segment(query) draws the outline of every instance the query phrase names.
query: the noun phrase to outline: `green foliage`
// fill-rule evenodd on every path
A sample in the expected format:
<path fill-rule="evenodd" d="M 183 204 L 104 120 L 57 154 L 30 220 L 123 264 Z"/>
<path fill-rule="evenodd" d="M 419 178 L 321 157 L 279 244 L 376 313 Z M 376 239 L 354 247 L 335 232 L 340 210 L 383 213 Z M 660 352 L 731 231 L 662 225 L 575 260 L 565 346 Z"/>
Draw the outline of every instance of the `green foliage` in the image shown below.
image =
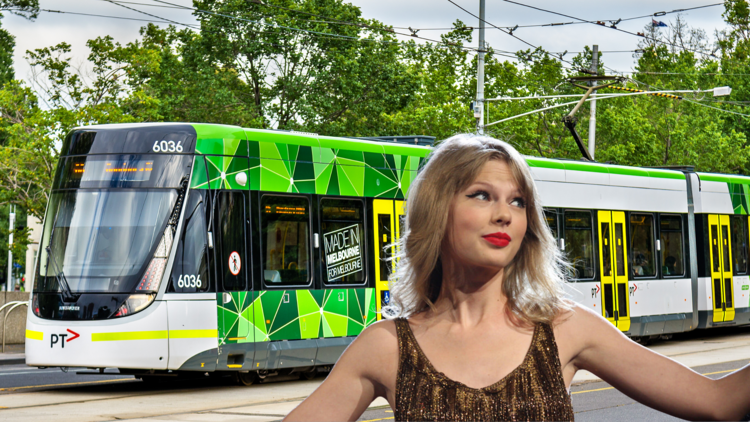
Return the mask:
<path fill-rule="evenodd" d="M 39 5 L 38 0 L 0 0 L 0 12 L 7 11 L 30 20 L 37 17 L 39 10 Z M 1 12 L 0 14 L 0 18 L 2 16 Z"/>
<path fill-rule="evenodd" d="M 413 83 L 399 59 L 400 49 L 389 29 L 377 21 L 362 19 L 359 8 L 339 0 L 289 0 L 273 2 L 278 7 L 241 0 L 225 1 L 197 0 L 193 3 L 197 8 L 211 12 L 198 14 L 204 48 L 211 62 L 228 71 L 235 71 L 248 86 L 246 102 L 252 106 L 262 127 L 311 131 L 332 135 L 360 136 L 381 134 L 382 114 L 394 112 L 408 102 Z M 290 27 L 303 29 L 308 32 L 285 29 Z"/>
<path fill-rule="evenodd" d="M 2 86 L 10 81 L 14 79 L 13 58 L 13 53 L 15 46 L 15 39 L 7 30 L 0 27 L 0 86 Z"/>

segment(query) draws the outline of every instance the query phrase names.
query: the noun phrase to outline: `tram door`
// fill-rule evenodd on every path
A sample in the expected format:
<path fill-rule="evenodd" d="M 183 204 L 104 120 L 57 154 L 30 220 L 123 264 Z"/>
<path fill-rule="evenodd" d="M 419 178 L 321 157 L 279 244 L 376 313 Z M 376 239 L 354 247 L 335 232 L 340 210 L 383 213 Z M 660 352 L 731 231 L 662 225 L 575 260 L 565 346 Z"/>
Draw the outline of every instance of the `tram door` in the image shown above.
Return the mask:
<path fill-rule="evenodd" d="M 627 266 L 626 221 L 624 212 L 618 211 L 598 211 L 600 262 L 601 290 L 603 316 L 622 331 L 628 331 L 630 327 L 629 298 L 629 284 Z"/>
<path fill-rule="evenodd" d="M 400 232 L 399 217 L 403 215 L 403 201 L 383 200 L 373 200 L 373 221 L 374 245 L 373 250 L 376 254 L 377 260 L 375 267 L 376 278 L 375 283 L 377 301 L 377 319 L 381 320 L 381 308 L 390 301 L 390 293 L 389 289 L 388 278 L 393 268 L 393 264 L 390 260 L 396 250 L 392 245 L 397 238 Z"/>
<path fill-rule="evenodd" d="M 733 299 L 733 286 L 732 253 L 730 237 L 730 220 L 728 215 L 708 215 L 709 237 L 711 245 L 711 251 L 710 255 L 713 304 L 713 322 L 719 322 L 734 321 L 735 313 Z"/>
<path fill-rule="evenodd" d="M 218 327 L 219 345 L 254 341 L 251 330 L 252 306 L 252 298 L 248 286 L 248 270 L 249 264 L 247 251 L 246 226 L 246 212 L 247 200 L 246 193 L 241 191 L 221 191 L 216 194 L 214 233 L 214 245 L 216 258 L 218 313 Z M 237 364 L 241 366 L 242 362 L 229 362 L 228 365 Z"/>

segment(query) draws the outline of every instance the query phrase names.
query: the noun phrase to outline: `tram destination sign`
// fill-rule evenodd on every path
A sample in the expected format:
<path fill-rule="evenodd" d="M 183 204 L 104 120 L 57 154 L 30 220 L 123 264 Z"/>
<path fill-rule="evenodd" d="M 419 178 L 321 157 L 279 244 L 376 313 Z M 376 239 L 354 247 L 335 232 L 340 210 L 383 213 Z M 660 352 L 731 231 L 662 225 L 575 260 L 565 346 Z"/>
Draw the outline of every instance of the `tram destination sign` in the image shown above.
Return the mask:
<path fill-rule="evenodd" d="M 335 230 L 324 234 L 324 240 L 328 278 L 329 281 L 335 280 L 347 275 L 355 273 L 363 270 L 359 225 L 355 224 L 350 226 Z"/>

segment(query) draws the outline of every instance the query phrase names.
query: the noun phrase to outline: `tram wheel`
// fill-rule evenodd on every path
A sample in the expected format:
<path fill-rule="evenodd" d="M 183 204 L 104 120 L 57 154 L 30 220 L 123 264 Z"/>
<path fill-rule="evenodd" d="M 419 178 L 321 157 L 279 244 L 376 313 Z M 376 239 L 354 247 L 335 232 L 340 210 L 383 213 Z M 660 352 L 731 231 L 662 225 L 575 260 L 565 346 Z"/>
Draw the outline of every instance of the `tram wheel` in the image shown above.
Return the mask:
<path fill-rule="evenodd" d="M 151 385 L 155 385 L 164 382 L 164 380 L 162 377 L 146 375 L 140 375 L 142 376 L 137 376 L 134 378 L 141 380 L 144 384 Z"/>
<path fill-rule="evenodd" d="M 249 386 L 254 384 L 257 378 L 255 372 L 235 372 L 235 379 L 239 385 Z"/>
<path fill-rule="evenodd" d="M 314 368 L 308 371 L 300 372 L 300 378 L 306 380 L 310 380 L 314 379 L 317 375 L 317 370 Z"/>

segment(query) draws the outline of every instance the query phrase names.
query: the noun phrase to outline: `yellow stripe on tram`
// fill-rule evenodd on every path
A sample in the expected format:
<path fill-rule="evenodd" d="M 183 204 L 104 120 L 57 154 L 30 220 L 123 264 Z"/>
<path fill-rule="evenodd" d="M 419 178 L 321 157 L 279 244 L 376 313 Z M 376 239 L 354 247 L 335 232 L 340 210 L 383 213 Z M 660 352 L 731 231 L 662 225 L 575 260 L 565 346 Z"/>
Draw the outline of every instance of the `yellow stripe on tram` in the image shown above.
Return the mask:
<path fill-rule="evenodd" d="M 92 342 L 107 341 L 147 340 L 164 339 L 172 338 L 177 339 L 210 338 L 217 338 L 218 334 L 218 330 L 214 329 L 203 329 L 201 330 L 174 330 L 142 331 L 122 332 L 100 333 L 92 333 Z"/>
<path fill-rule="evenodd" d="M 43 340 L 43 332 L 35 331 L 26 329 L 26 335 L 25 333 L 26 338 L 33 340 Z"/>
<path fill-rule="evenodd" d="M 143 331 L 121 332 L 99 333 L 92 333 L 92 342 L 107 341 L 141 340 L 168 339 L 168 330 L 160 330 L 158 331 Z"/>
<path fill-rule="evenodd" d="M 202 330 L 169 330 L 169 338 L 178 339 L 205 338 L 218 338 L 218 329 L 204 329 Z"/>

